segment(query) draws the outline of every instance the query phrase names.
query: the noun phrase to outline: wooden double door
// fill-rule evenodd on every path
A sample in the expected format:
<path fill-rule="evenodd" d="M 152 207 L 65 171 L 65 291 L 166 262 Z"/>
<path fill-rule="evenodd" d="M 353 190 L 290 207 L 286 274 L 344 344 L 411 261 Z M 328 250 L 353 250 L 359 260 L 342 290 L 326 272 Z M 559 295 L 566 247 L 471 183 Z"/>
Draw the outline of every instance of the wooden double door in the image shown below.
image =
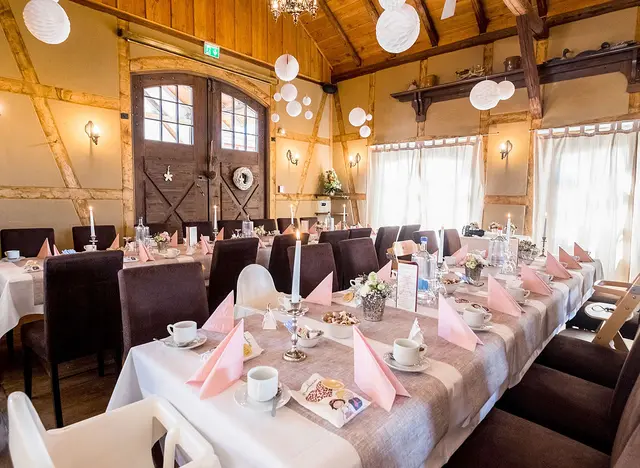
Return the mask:
<path fill-rule="evenodd" d="M 267 138 L 266 109 L 253 99 L 230 85 L 205 77 L 180 73 L 134 75 L 132 83 L 133 137 L 136 221 L 140 216 L 148 223 L 167 223 L 170 233 L 177 229 L 182 237 L 182 223 L 190 221 L 213 221 L 214 205 L 218 207 L 218 219 L 265 218 L 267 209 Z M 236 171 L 241 175 L 239 187 L 233 182 Z M 254 182 L 248 187 L 246 182 L 252 177 Z"/>

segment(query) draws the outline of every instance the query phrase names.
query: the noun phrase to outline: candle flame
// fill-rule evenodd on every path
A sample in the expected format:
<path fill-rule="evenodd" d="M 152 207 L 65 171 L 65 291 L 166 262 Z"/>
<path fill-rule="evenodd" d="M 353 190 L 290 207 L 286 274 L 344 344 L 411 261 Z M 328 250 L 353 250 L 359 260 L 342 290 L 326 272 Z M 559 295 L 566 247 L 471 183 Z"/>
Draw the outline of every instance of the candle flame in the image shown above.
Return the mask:
<path fill-rule="evenodd" d="M 296 230 L 296 239 L 299 240 L 300 240 L 300 230 Z"/>

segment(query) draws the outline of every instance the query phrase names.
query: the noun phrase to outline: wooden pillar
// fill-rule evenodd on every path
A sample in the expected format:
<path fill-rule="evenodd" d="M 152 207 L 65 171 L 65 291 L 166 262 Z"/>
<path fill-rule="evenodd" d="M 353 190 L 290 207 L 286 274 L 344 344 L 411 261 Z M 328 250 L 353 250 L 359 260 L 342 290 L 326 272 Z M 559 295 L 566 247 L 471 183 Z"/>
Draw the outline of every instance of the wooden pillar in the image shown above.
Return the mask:
<path fill-rule="evenodd" d="M 118 37 L 118 62 L 119 84 L 120 114 L 120 127 L 122 178 L 122 201 L 123 215 L 122 213 L 124 236 L 132 236 L 135 223 L 134 196 L 133 154 L 132 143 L 131 114 L 131 89 L 130 66 L 130 50 L 129 43 L 123 37 Z M 128 22 L 118 19 L 117 24 L 118 29 L 128 30 Z"/>
<path fill-rule="evenodd" d="M 428 58 L 420 61 L 419 81 L 418 86 L 421 88 L 426 86 L 426 78 L 428 75 Z M 425 121 L 417 123 L 417 136 L 418 138 L 426 136 L 426 119 Z"/>
<path fill-rule="evenodd" d="M 277 128 L 277 123 L 274 123 L 271 119 L 271 114 L 275 112 L 276 108 L 276 102 L 273 97 L 277 90 L 277 86 L 273 83 L 270 87 L 270 103 L 268 119 L 269 119 L 269 200 L 268 218 L 276 218 L 276 204 L 277 184 L 276 180 L 277 162 L 276 144 Z"/>

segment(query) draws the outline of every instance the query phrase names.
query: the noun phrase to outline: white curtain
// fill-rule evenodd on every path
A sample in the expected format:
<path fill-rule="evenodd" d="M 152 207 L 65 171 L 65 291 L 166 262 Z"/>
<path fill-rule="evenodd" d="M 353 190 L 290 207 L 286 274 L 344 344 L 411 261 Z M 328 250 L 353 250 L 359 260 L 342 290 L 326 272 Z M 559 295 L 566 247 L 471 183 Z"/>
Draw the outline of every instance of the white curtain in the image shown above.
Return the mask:
<path fill-rule="evenodd" d="M 390 225 L 415 224 L 420 223 L 423 229 L 437 229 L 444 225 L 448 228 L 460 228 L 471 221 L 480 221 L 482 217 L 484 194 L 484 172 L 482 154 L 482 138 L 472 137 L 448 140 L 431 141 L 420 144 L 386 145 L 376 147 L 371 151 L 369 179 L 367 194 L 368 206 L 368 220 L 375 227 Z"/>
<path fill-rule="evenodd" d="M 539 243 L 542 236 L 545 212 L 548 216 L 547 235 L 547 251 L 556 252 L 559 246 L 572 253 L 574 240 L 602 261 L 605 277 L 609 279 L 627 279 L 630 272 L 630 260 L 633 249 L 638 258 L 638 228 L 636 238 L 632 239 L 633 207 L 633 187 L 632 174 L 637 155 L 638 132 L 636 123 L 612 124 L 565 129 L 538 131 L 535 141 L 534 206 L 534 237 Z"/>

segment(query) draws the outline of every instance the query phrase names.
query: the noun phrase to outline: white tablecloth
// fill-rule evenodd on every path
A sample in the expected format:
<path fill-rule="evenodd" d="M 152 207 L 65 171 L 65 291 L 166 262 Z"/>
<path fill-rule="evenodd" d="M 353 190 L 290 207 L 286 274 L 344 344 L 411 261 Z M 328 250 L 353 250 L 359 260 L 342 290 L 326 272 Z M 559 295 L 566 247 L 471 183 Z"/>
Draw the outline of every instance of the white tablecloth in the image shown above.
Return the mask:
<path fill-rule="evenodd" d="M 477 237 L 470 237 L 460 236 L 461 246 L 468 245 L 469 247 L 469 251 L 476 250 L 485 250 L 488 252 L 489 247 L 489 243 L 493 236 Z M 518 251 L 518 242 L 519 242 L 517 238 L 512 237 L 509 241 L 509 245 L 512 252 L 517 253 Z"/>

